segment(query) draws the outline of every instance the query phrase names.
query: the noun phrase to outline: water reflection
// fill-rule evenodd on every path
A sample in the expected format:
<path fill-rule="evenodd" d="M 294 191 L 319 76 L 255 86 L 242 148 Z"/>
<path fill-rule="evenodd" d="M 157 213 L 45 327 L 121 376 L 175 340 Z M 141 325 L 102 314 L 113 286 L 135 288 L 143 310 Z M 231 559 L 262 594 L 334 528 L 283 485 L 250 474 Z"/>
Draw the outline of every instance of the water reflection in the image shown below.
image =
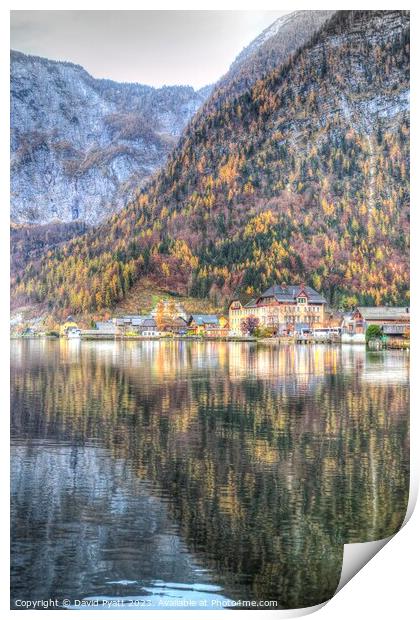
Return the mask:
<path fill-rule="evenodd" d="M 408 491 L 408 355 L 400 351 L 366 353 L 365 348 L 313 346 L 263 346 L 250 343 L 126 342 L 89 342 L 17 341 L 12 343 L 12 598 L 138 597 L 153 606 L 183 597 L 204 601 L 275 600 L 280 608 L 314 605 L 332 596 L 341 575 L 342 543 L 379 539 L 396 532 L 404 517 Z"/>

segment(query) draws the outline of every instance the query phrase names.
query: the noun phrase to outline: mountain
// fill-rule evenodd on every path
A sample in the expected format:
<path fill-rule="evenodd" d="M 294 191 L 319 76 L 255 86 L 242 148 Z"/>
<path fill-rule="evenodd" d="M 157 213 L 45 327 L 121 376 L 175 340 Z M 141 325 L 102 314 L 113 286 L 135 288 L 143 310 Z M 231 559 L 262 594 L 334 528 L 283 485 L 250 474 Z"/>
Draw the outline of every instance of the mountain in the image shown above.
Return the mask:
<path fill-rule="evenodd" d="M 92 312 L 110 308 L 146 278 L 176 293 L 208 298 L 221 305 L 235 292 L 252 295 L 276 282 L 298 283 L 304 280 L 328 297 L 331 303 L 348 307 L 358 303 L 408 303 L 409 178 L 409 11 L 339 11 L 292 56 L 237 96 L 210 100 L 190 122 L 162 171 L 139 195 L 136 200 L 100 226 L 28 265 L 13 281 L 14 303 L 41 302 L 52 311 Z"/>
<path fill-rule="evenodd" d="M 216 101 L 221 101 L 223 91 L 225 96 L 237 95 L 275 67 L 282 63 L 332 15 L 334 11 L 297 11 L 279 18 L 238 55 L 227 74 L 220 80 L 215 89 L 210 85 L 195 92 L 191 87 L 168 87 L 157 89 L 137 84 L 122 84 L 107 80 L 96 80 L 80 66 L 27 55 L 11 51 L 11 214 L 13 222 L 46 223 L 56 220 L 70 221 L 79 219 L 94 225 L 124 206 L 146 180 L 163 165 L 168 154 L 190 118 L 214 90 Z"/>
<path fill-rule="evenodd" d="M 334 13 L 334 11 L 310 10 L 306 11 L 296 11 L 282 16 L 267 28 L 240 53 L 232 64 L 226 75 L 219 81 L 215 90 L 217 99 L 220 100 L 223 92 L 227 94 L 233 93 L 237 95 L 250 88 L 258 80 L 288 60 L 289 56 L 307 42 Z"/>
<path fill-rule="evenodd" d="M 79 219 L 89 223 L 97 223 L 132 199 L 139 187 L 163 164 L 188 121 L 206 98 L 209 89 L 197 92 L 187 86 L 172 86 L 157 89 L 139 84 L 127 84 L 93 78 L 82 67 L 66 62 L 58 62 L 11 51 L 11 217 L 14 222 L 46 223 L 56 219 L 66 222 Z"/>

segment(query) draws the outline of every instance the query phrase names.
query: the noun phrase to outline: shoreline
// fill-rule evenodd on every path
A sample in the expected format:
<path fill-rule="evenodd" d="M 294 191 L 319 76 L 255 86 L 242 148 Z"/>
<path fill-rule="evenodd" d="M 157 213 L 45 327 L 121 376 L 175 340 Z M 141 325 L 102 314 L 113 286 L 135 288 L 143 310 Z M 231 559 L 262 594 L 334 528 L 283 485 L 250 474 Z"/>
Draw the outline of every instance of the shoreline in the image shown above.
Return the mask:
<path fill-rule="evenodd" d="M 370 351 L 374 350 L 364 342 L 357 341 L 351 342 L 338 339 L 328 340 L 324 339 L 320 340 L 311 340 L 292 337 L 268 338 L 264 338 L 232 336 L 227 337 L 185 336 L 170 336 L 166 337 L 158 336 L 119 336 L 102 334 L 97 336 L 88 336 L 70 339 L 63 337 L 36 335 L 29 336 L 11 335 L 10 340 L 58 340 L 77 342 L 85 341 L 86 342 L 150 342 L 154 341 L 171 342 L 175 341 L 190 342 L 250 342 L 260 345 L 276 346 L 281 345 L 301 345 L 312 346 L 316 345 L 339 346 L 363 346 L 366 350 Z M 384 345 L 377 350 L 410 350 L 410 341 L 404 341 L 397 343 L 393 342 L 392 345 Z"/>

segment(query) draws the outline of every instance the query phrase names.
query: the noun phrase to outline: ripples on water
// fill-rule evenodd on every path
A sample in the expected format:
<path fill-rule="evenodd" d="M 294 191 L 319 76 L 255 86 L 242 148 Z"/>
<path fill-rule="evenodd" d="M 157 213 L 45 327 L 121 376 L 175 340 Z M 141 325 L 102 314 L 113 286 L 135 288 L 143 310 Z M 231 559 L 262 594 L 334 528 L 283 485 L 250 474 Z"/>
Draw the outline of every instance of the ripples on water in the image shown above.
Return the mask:
<path fill-rule="evenodd" d="M 275 601 L 279 608 L 311 606 L 332 597 L 340 578 L 343 543 L 380 539 L 394 533 L 403 521 L 408 493 L 408 354 L 400 351 L 368 352 L 359 347 L 297 346 L 265 346 L 252 343 L 128 342 L 33 341 L 12 341 L 12 449 L 11 472 L 12 506 L 12 608 L 17 600 L 60 599 L 79 600 L 130 609 L 196 607 L 211 609 L 246 601 Z"/>

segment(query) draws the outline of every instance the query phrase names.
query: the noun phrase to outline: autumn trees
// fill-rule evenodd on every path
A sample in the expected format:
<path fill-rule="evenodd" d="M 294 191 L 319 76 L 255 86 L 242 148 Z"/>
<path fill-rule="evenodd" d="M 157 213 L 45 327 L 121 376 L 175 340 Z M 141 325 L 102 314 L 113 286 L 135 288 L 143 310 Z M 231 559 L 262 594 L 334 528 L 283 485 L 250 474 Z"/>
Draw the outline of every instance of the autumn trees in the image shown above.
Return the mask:
<path fill-rule="evenodd" d="M 232 100 L 214 93 L 211 102 L 193 120 L 163 170 L 150 185 L 140 192 L 138 199 L 101 226 L 49 252 L 19 270 L 12 283 L 14 296 L 23 300 L 46 301 L 52 307 L 71 307 L 72 312 L 104 310 L 124 298 L 134 282 L 146 275 L 158 285 L 178 293 L 210 298 L 223 306 L 235 291 L 252 295 L 276 282 L 298 283 L 305 280 L 337 306 L 350 307 L 356 301 L 365 304 L 407 304 L 408 298 L 409 191 L 408 40 L 408 17 L 398 11 L 370 20 L 369 13 L 349 19 L 344 16 L 320 33 L 293 58 Z M 383 27 L 378 30 L 377 19 L 383 19 Z M 360 66 L 356 80 L 353 66 Z M 322 77 L 318 70 L 322 59 Z"/>
<path fill-rule="evenodd" d="M 162 299 L 157 302 L 156 308 L 155 319 L 157 327 L 159 331 L 172 331 L 174 328 L 179 314 L 174 300 L 172 299 L 166 301 Z"/>
<path fill-rule="evenodd" d="M 241 330 L 243 334 L 253 336 L 259 326 L 259 320 L 257 317 L 250 315 L 252 316 L 248 316 L 241 321 Z"/>

